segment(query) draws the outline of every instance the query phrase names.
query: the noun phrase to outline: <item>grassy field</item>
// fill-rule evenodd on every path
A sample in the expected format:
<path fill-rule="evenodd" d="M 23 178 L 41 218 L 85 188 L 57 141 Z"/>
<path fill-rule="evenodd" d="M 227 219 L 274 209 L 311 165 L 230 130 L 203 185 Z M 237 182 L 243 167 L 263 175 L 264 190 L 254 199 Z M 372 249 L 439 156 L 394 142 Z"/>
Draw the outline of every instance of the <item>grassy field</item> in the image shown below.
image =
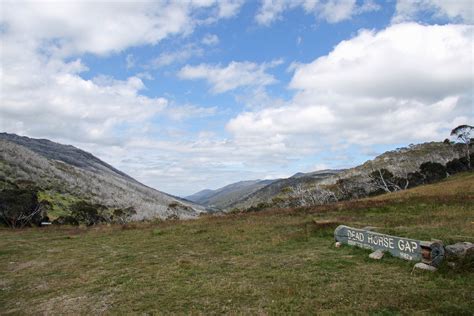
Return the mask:
<path fill-rule="evenodd" d="M 321 207 L 290 210 L 271 210 L 255 213 L 208 217 L 192 221 L 131 224 L 127 226 L 73 227 L 53 227 L 18 230 L 0 229 L 0 314 L 46 313 L 57 314 L 123 313 L 232 314 L 309 314 L 322 313 L 390 315 L 395 314 L 431 314 L 474 315 L 474 272 L 472 267 L 455 270 L 443 266 L 435 273 L 412 270 L 413 263 L 390 257 L 377 261 L 368 260 L 368 251 L 345 246 L 341 248 L 334 248 L 333 231 L 338 223 L 361 227 L 369 225 L 379 227 L 381 231 L 408 237 L 428 240 L 435 238 L 450 243 L 458 241 L 474 241 L 474 173 L 453 176 L 440 183 L 373 198 Z M 327 225 L 316 225 L 315 220 L 332 222 Z"/>

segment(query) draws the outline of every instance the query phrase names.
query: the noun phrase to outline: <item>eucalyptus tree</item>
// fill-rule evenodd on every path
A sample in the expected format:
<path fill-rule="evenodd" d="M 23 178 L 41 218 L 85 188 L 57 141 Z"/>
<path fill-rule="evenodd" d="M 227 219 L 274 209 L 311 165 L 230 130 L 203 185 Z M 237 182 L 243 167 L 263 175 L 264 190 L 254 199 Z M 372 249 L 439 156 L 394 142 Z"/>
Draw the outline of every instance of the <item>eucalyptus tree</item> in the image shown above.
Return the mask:
<path fill-rule="evenodd" d="M 459 125 L 451 131 L 451 136 L 456 136 L 456 138 L 465 144 L 466 152 L 466 157 L 468 164 L 469 169 L 471 169 L 470 152 L 471 138 L 470 133 L 474 130 L 474 126 L 468 125 Z"/>

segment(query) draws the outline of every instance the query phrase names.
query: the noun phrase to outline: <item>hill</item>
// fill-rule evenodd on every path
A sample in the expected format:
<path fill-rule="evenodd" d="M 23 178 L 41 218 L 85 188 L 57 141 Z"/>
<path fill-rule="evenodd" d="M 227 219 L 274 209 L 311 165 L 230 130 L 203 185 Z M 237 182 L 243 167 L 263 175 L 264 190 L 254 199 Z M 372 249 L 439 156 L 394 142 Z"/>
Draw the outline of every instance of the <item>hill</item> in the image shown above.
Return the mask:
<path fill-rule="evenodd" d="M 368 258 L 369 251 L 346 246 L 335 248 L 333 233 L 338 223 L 356 227 L 375 226 L 381 231 L 399 236 L 424 240 L 440 239 L 446 244 L 464 241 L 474 242 L 474 173 L 458 173 L 438 183 L 360 200 L 340 202 L 330 205 L 282 209 L 204 217 L 191 221 L 169 221 L 157 223 L 137 223 L 87 228 L 61 226 L 18 230 L 0 229 L 0 305 L 4 314 L 144 314 L 360 314 L 383 315 L 412 314 L 449 315 L 471 315 L 474 308 L 474 267 L 451 269 L 444 263 L 436 273 L 413 270 L 414 263 L 386 256 L 379 262 Z"/>
<path fill-rule="evenodd" d="M 47 215 L 52 219 L 70 214 L 71 206 L 81 201 L 98 204 L 108 208 L 134 209 L 130 219 L 137 220 L 155 218 L 177 217 L 182 218 L 193 218 L 203 211 L 202 207 L 153 189 L 144 185 L 89 153 L 69 145 L 63 145 L 43 139 L 34 139 L 6 133 L 0 133 L 0 180 L 5 188 L 33 188 L 38 191 L 40 199 L 48 202 L 51 208 Z"/>
<path fill-rule="evenodd" d="M 222 210 L 229 210 L 243 201 L 253 198 L 251 197 L 257 195 L 257 203 L 263 199 L 263 195 L 273 196 L 276 193 L 280 192 L 280 190 L 294 184 L 309 181 L 320 180 L 340 173 L 343 170 L 322 170 L 306 173 L 299 172 L 287 179 L 259 180 L 253 180 L 236 182 L 215 190 L 206 189 L 184 198 L 205 206 Z"/>
<path fill-rule="evenodd" d="M 215 190 L 203 190 L 192 195 L 185 197 L 188 200 L 208 207 L 220 209 L 224 209 L 236 202 L 246 197 L 256 191 L 272 183 L 277 180 L 251 180 L 247 181 L 243 181 L 231 184 Z"/>
<path fill-rule="evenodd" d="M 324 204 L 337 201 L 363 197 L 389 190 L 401 190 L 421 184 L 430 182 L 426 175 L 420 173 L 420 167 L 425 163 L 435 164 L 430 168 L 444 168 L 450 162 L 457 162 L 464 157 L 465 153 L 463 145 L 440 142 L 430 142 L 386 152 L 359 166 L 344 170 L 329 170 L 306 174 L 297 174 L 287 179 L 278 180 L 248 195 L 229 205 L 228 209 L 240 209 L 274 207 L 302 206 Z M 393 187 L 385 188 L 379 182 L 385 182 L 393 183 Z M 379 179 L 378 172 L 382 172 L 383 179 Z M 446 177 L 447 171 L 442 171 Z"/>

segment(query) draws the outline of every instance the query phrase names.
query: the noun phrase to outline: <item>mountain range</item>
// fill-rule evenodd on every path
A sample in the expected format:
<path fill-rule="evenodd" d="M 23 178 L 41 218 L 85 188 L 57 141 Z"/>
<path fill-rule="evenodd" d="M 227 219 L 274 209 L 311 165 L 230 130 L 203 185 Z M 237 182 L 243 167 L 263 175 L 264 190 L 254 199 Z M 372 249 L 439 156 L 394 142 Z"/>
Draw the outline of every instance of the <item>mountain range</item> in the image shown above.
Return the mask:
<path fill-rule="evenodd" d="M 1 189 L 35 187 L 42 199 L 50 202 L 55 210 L 62 214 L 64 210 L 71 209 L 70 204 L 82 201 L 99 205 L 112 209 L 117 208 L 133 208 L 134 212 L 130 220 L 140 220 L 156 218 L 194 218 L 205 212 L 226 211 L 271 207 L 293 207 L 328 203 L 332 201 L 362 197 L 376 193 L 382 189 L 387 191 L 400 189 L 426 182 L 433 175 L 419 172 L 424 163 L 428 173 L 436 172 L 436 168 L 445 168 L 440 172 L 444 176 L 449 173 L 445 166 L 453 161 L 462 169 L 464 165 L 458 160 L 465 156 L 464 147 L 460 144 L 445 142 L 432 142 L 415 145 L 386 152 L 356 167 L 342 170 L 323 170 L 306 173 L 298 173 L 284 179 L 239 181 L 214 190 L 203 190 L 184 198 L 180 198 L 154 189 L 147 186 L 89 153 L 72 146 L 59 144 L 45 139 L 36 139 L 0 132 L 0 181 Z M 379 185 L 380 179 L 386 187 Z M 426 165 L 427 161 L 433 165 Z"/>

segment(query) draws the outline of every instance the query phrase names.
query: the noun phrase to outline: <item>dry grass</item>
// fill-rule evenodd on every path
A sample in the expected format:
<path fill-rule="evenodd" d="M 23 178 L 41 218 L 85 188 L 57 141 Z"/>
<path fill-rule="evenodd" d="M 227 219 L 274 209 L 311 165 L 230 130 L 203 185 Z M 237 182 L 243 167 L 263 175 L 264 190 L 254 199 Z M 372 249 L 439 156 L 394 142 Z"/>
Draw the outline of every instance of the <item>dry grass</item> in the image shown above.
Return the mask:
<path fill-rule="evenodd" d="M 384 258 L 381 262 L 368 260 L 366 251 L 349 247 L 333 248 L 333 233 L 334 225 L 343 223 L 355 226 L 376 226 L 385 231 L 420 239 L 436 238 L 451 242 L 474 239 L 474 179 L 472 173 L 457 176 L 442 183 L 418 188 L 406 192 L 328 206 L 293 210 L 273 210 L 264 212 L 214 217 L 208 216 L 198 220 L 140 224 L 86 228 L 49 227 L 44 229 L 0 230 L 0 305 L 2 314 L 83 314 L 112 313 L 259 314 L 367 313 L 381 315 L 400 314 L 442 314 L 471 315 L 474 308 L 474 271 L 456 271 L 443 267 L 435 274 L 412 271 L 412 264 L 395 258 Z"/>

